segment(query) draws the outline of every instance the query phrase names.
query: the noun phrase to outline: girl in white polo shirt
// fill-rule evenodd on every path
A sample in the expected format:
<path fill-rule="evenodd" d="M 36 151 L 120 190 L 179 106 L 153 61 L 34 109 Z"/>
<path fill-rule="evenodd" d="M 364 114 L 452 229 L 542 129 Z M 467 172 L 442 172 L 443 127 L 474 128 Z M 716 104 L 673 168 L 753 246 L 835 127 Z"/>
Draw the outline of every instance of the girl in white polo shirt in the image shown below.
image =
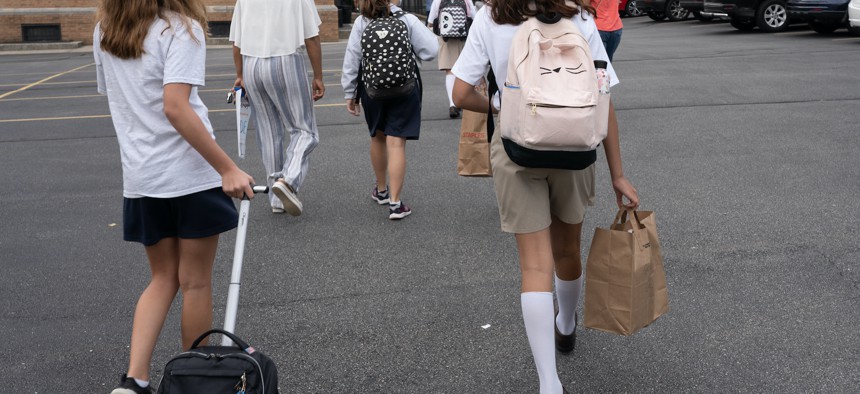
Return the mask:
<path fill-rule="evenodd" d="M 132 328 L 129 367 L 113 394 L 150 393 L 149 376 L 152 353 L 172 302 L 178 291 L 182 291 L 181 333 L 183 349 L 188 349 L 196 338 L 212 326 L 212 269 L 220 233 L 236 227 L 238 218 L 231 197 L 253 196 L 253 178 L 241 170 L 217 144 L 207 114 L 207 109 L 197 94 L 197 88 L 204 85 L 206 51 L 204 6 L 200 0 L 102 0 L 99 12 L 99 20 L 94 32 L 94 56 L 97 67 L 98 92 L 107 95 L 112 118 L 120 148 L 123 173 L 123 231 L 125 240 L 144 244 L 152 275 L 136 306 Z"/>
<path fill-rule="evenodd" d="M 581 227 L 586 205 L 591 205 L 594 194 L 594 164 L 580 171 L 521 167 L 515 164 L 508 158 L 497 131 L 491 143 L 491 159 L 494 182 L 503 232 L 515 233 L 522 275 L 521 292 L 521 305 L 526 331 L 538 373 L 541 394 L 557 394 L 566 393 L 557 374 L 555 352 L 570 353 L 575 346 L 576 310 L 582 281 L 580 250 Z M 490 103 L 473 89 L 492 67 L 498 86 L 504 86 L 511 40 L 519 24 L 530 16 L 556 13 L 571 19 L 588 41 L 593 60 L 608 60 L 593 19 L 594 9 L 583 0 L 549 0 L 538 2 L 526 0 L 494 0 L 477 13 L 464 48 L 452 70 L 457 79 L 454 88 L 454 102 L 459 108 L 486 113 Z M 610 103 L 608 134 L 603 144 L 618 205 L 636 209 L 639 195 L 623 174 L 621 162 L 617 123 L 614 110 Z M 613 84 L 619 82 L 610 63 L 607 69 Z M 555 288 L 558 304 L 557 316 L 553 304 L 553 283 Z M 622 196 L 630 201 L 622 204 Z"/>

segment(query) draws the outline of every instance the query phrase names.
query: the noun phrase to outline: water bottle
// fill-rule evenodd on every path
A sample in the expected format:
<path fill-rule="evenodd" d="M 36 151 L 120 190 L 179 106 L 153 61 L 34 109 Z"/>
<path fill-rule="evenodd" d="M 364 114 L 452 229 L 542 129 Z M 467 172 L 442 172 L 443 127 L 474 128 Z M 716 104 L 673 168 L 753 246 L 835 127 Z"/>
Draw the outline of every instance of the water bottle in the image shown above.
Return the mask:
<path fill-rule="evenodd" d="M 606 61 L 600 60 L 595 60 L 594 63 L 596 71 L 598 87 L 598 92 L 602 95 L 606 95 L 610 93 L 610 78 L 608 73 L 606 69 L 608 64 Z"/>

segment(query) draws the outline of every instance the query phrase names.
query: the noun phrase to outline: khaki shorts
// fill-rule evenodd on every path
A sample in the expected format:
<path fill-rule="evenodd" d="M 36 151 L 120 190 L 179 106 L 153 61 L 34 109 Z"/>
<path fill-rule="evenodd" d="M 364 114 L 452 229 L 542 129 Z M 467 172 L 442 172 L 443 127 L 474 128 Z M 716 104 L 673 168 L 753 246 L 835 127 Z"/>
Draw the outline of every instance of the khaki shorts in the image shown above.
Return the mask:
<path fill-rule="evenodd" d="M 595 192 L 595 164 L 583 170 L 571 170 L 532 168 L 522 167 L 512 162 L 505 151 L 501 140 L 497 121 L 497 126 L 491 142 L 491 161 L 495 191 L 497 198 L 502 231 L 521 234 L 539 231 L 550 227 L 553 215 L 569 225 L 583 222 L 586 207 L 593 204 Z"/>
<path fill-rule="evenodd" d="M 441 37 L 438 37 L 438 41 L 440 45 L 437 58 L 438 68 L 441 70 L 450 70 L 456 62 L 465 45 L 465 40 L 452 38 L 445 42 Z"/>

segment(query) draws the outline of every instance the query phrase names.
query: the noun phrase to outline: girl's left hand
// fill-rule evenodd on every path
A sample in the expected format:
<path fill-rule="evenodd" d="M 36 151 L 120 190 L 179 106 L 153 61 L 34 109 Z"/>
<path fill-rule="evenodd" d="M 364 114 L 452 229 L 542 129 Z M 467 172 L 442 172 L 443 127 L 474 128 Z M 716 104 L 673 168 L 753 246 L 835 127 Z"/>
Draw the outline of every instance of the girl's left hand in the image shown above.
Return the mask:
<path fill-rule="evenodd" d="M 639 205 L 639 200 L 638 193 L 634 186 L 624 177 L 621 177 L 613 180 L 613 188 L 616 195 L 616 201 L 619 208 L 637 209 Z M 624 203 L 622 197 L 626 197 L 629 202 Z"/>

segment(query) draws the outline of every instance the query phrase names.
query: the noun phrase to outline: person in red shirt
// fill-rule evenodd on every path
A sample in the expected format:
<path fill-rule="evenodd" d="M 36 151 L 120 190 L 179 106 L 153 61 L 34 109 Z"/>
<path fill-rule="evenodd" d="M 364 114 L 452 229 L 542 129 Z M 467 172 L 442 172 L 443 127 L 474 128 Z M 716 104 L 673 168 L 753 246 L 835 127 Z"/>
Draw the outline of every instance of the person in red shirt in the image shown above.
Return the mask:
<path fill-rule="evenodd" d="M 615 51 L 620 43 L 622 34 L 622 24 L 619 13 L 619 0 L 592 0 L 591 5 L 596 9 L 597 17 L 595 21 L 600 35 L 611 63 Z"/>

